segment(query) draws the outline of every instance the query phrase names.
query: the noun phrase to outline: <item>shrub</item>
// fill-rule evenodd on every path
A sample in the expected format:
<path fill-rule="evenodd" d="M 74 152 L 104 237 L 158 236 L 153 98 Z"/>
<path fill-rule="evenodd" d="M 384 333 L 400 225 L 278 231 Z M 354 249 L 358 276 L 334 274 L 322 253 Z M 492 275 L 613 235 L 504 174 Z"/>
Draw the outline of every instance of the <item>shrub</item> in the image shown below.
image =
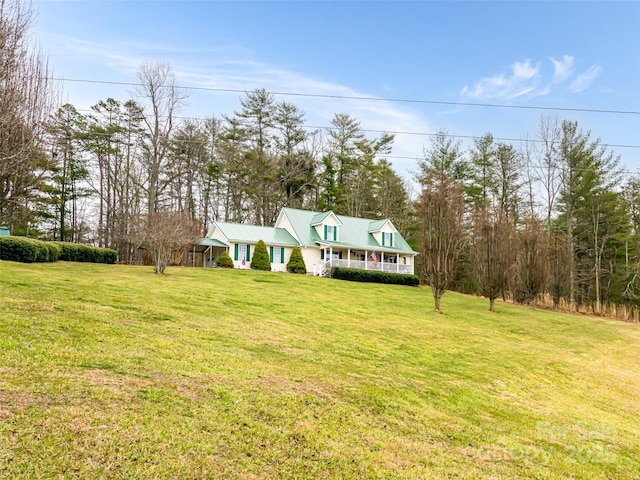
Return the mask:
<path fill-rule="evenodd" d="M 8 237 L 0 237 L 0 260 L 6 260 L 26 263 L 39 262 L 53 262 L 57 261 L 60 253 L 60 248 L 49 242 L 45 242 L 31 238 L 10 236 Z"/>
<path fill-rule="evenodd" d="M 306 274 L 306 266 L 302 255 L 299 247 L 294 247 L 291 255 L 290 260 L 287 265 L 287 271 L 291 273 Z"/>
<path fill-rule="evenodd" d="M 118 255 L 117 251 L 111 249 L 95 247 L 68 242 L 48 242 L 55 245 L 60 249 L 59 259 L 65 261 L 112 264 L 116 263 Z"/>
<path fill-rule="evenodd" d="M 113 264 L 116 263 L 118 254 L 115 250 L 88 246 L 67 242 L 52 242 L 44 241 L 23 237 L 0 237 L 0 259 L 15 261 L 26 263 L 37 262 L 56 262 L 57 260 Z"/>
<path fill-rule="evenodd" d="M 415 286 L 419 285 L 419 278 L 414 275 L 410 275 L 384 272 L 367 270 L 355 269 L 337 267 L 332 270 L 332 277 L 338 279 L 361 282 L 366 282 Z"/>
<path fill-rule="evenodd" d="M 234 264 L 233 261 L 229 255 L 225 250 L 218 258 L 216 262 L 216 266 L 223 268 L 234 268 Z"/>
<path fill-rule="evenodd" d="M 269 255 L 264 241 L 259 240 L 256 245 L 252 259 L 250 265 L 252 269 L 268 271 L 271 271 L 271 264 L 269 259 Z"/>

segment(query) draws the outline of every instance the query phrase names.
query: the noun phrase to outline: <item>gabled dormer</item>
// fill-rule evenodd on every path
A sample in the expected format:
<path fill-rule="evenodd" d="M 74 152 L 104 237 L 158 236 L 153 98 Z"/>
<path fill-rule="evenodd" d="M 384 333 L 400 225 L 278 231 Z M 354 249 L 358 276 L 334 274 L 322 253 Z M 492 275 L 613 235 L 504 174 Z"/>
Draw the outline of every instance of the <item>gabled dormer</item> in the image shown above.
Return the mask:
<path fill-rule="evenodd" d="M 369 233 L 372 234 L 379 246 L 392 248 L 396 246 L 394 237 L 398 234 L 397 230 L 389 219 L 382 219 L 384 220 L 372 221 L 369 225 Z"/>
<path fill-rule="evenodd" d="M 339 219 L 332 211 L 327 211 L 329 212 L 320 213 L 314 216 L 311 221 L 311 227 L 315 229 L 321 240 L 333 242 L 340 241 L 340 228 L 343 224 Z"/>

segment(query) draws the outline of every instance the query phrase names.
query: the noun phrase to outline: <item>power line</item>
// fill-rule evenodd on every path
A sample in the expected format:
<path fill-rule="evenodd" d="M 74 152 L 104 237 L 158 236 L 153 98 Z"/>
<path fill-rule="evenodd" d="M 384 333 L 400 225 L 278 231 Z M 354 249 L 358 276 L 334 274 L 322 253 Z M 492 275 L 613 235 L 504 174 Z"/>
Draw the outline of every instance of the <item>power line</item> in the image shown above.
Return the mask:
<path fill-rule="evenodd" d="M 422 104 L 437 105 L 479 107 L 490 108 L 518 109 L 550 111 L 574 112 L 608 114 L 625 115 L 640 115 L 640 111 L 627 110 L 596 109 L 561 107 L 533 106 L 521 105 L 508 105 L 500 104 L 444 101 L 411 99 L 371 97 L 350 95 L 339 95 L 304 93 L 288 92 L 267 91 L 268 94 L 279 96 L 289 96 L 313 98 L 321 98 L 350 100 Z M 49 77 L 48 80 L 67 82 L 101 84 L 128 86 L 142 86 L 141 84 L 132 82 L 123 82 L 99 80 L 79 79 L 69 79 L 54 77 Z M 248 90 L 224 88 L 204 87 L 185 86 L 179 89 L 217 92 L 234 93 L 246 93 Z"/>
<path fill-rule="evenodd" d="M 417 136 L 432 137 L 440 135 L 440 133 L 417 132 L 405 131 L 394 131 L 370 129 L 360 128 L 362 132 L 368 133 L 387 134 L 398 135 Z M 507 142 L 530 143 L 544 143 L 544 140 L 532 138 L 525 139 L 521 138 L 497 137 L 492 138 L 497 141 Z M 481 139 L 485 135 L 466 135 L 447 133 L 444 135 L 449 138 L 472 140 Z M 640 149 L 640 145 L 600 143 L 602 147 L 617 148 Z M 323 130 L 327 131 L 334 130 L 337 128 L 330 126 L 316 126 L 304 125 L 300 127 L 309 130 Z M 182 120 L 205 121 L 210 119 L 204 117 L 186 116 L 174 116 L 173 118 Z M 80 112 L 95 112 L 94 110 L 88 109 L 76 109 Z M 412 157 L 396 157 L 399 158 L 414 158 Z"/>

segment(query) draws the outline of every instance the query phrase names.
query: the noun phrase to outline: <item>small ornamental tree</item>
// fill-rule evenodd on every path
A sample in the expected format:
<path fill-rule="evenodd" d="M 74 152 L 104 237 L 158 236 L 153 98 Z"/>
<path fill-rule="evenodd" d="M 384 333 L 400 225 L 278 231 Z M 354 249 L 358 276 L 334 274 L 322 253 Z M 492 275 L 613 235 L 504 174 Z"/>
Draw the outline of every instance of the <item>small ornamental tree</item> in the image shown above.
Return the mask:
<path fill-rule="evenodd" d="M 153 261 L 154 267 L 155 274 L 163 274 L 173 251 L 192 243 L 198 238 L 199 230 L 197 223 L 185 212 L 177 211 L 158 211 L 150 214 L 146 219 L 142 233 L 141 246 L 146 249 Z"/>
<path fill-rule="evenodd" d="M 291 273 L 306 274 L 306 266 L 302 255 L 299 247 L 294 247 L 291 255 L 290 260 L 287 265 L 287 271 Z"/>
<path fill-rule="evenodd" d="M 250 265 L 251 269 L 262 270 L 267 271 L 271 271 L 271 265 L 268 252 L 265 244 L 263 240 L 259 240 L 256 245 Z"/>
<path fill-rule="evenodd" d="M 225 250 L 218 258 L 216 262 L 216 266 L 223 268 L 234 268 L 234 264 L 233 261 L 229 255 Z"/>

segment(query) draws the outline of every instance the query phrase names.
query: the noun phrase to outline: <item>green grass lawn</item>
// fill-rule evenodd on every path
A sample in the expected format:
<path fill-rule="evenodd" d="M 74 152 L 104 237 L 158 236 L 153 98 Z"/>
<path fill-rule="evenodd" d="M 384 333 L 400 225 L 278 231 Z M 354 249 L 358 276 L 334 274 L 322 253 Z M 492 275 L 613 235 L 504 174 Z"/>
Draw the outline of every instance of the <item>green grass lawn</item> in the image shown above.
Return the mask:
<path fill-rule="evenodd" d="M 227 478 L 232 479 L 303 478 L 610 479 L 640 478 L 640 326 L 593 317 L 537 311 L 501 303 L 492 314 L 485 300 L 447 292 L 443 300 L 443 315 L 433 313 L 433 299 L 429 289 L 343 282 L 329 279 L 261 272 L 170 268 L 166 276 L 154 276 L 151 268 L 67 263 L 31 265 L 0 261 L 0 478 L 22 479 L 59 478 Z"/>

